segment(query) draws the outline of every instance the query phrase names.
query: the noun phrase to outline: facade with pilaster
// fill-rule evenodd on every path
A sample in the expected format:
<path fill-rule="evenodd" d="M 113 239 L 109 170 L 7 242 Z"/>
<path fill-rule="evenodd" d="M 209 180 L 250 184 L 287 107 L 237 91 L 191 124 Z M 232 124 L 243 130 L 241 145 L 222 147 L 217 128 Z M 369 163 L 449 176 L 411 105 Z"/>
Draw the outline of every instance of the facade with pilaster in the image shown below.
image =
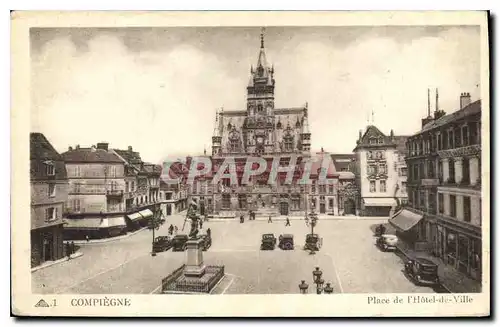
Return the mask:
<path fill-rule="evenodd" d="M 412 228 L 411 239 L 416 245 L 425 249 L 462 273 L 476 279 L 481 279 L 481 157 L 481 100 L 471 102 L 469 93 L 461 93 L 459 110 L 447 115 L 437 109 L 433 118 L 429 113 L 428 117 L 422 120 L 422 130 L 408 139 L 407 143 L 409 154 L 407 161 L 409 172 L 408 190 L 409 198 L 409 209 L 424 218 Z"/>

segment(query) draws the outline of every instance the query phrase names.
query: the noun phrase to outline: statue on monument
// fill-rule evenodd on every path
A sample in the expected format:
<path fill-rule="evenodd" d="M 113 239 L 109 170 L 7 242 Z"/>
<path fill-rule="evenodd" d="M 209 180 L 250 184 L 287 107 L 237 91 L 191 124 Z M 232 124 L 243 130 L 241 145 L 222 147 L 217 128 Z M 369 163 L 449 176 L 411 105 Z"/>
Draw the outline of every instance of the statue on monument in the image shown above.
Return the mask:
<path fill-rule="evenodd" d="M 187 214 L 189 219 L 191 219 L 191 229 L 189 235 L 190 239 L 196 239 L 199 232 L 199 223 L 200 217 L 197 211 L 198 211 L 198 206 L 195 201 L 192 201 L 188 210 Z"/>

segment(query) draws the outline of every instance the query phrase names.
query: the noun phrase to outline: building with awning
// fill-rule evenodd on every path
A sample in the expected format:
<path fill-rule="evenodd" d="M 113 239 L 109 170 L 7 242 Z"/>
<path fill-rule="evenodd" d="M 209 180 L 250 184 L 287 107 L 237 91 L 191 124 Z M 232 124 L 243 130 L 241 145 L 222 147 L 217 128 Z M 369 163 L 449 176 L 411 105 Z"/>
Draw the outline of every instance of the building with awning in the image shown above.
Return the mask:
<path fill-rule="evenodd" d="M 396 228 L 399 232 L 406 232 L 413 228 L 423 219 L 423 215 L 412 212 L 408 210 L 404 209 L 397 213 L 394 217 L 389 220 L 389 223 Z"/>
<path fill-rule="evenodd" d="M 138 213 L 144 218 L 151 218 L 153 216 L 153 212 L 149 209 L 144 209 L 146 210 L 142 210 Z"/>
<path fill-rule="evenodd" d="M 126 229 L 127 225 L 123 216 L 119 216 L 115 217 L 95 217 L 73 218 L 67 218 L 64 225 L 65 235 L 65 239 L 85 239 L 87 235 L 90 238 L 95 238 L 114 237 L 126 233 Z"/>
<path fill-rule="evenodd" d="M 387 216 L 397 207 L 397 203 L 395 198 L 381 197 L 376 197 L 372 198 L 362 198 L 362 209 L 366 212 L 370 212 L 374 216 Z"/>

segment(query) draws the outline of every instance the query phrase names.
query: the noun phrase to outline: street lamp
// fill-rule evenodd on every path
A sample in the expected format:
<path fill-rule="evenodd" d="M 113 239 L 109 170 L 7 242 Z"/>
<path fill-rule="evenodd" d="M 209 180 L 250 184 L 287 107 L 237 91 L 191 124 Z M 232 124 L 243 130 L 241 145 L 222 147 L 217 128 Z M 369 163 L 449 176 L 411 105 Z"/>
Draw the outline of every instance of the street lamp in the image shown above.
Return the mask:
<path fill-rule="evenodd" d="M 306 280 L 302 280 L 300 284 L 299 283 L 299 287 L 301 294 L 307 294 L 309 285 L 304 281 Z"/>
<path fill-rule="evenodd" d="M 330 283 L 328 282 L 324 288 L 323 286 L 325 282 L 322 278 L 321 279 L 323 273 L 318 266 L 312 272 L 313 276 L 313 281 L 315 285 L 316 283 L 316 294 L 321 294 L 323 293 L 328 294 L 332 294 L 334 290 Z M 308 285 L 305 281 L 303 279 L 299 285 L 299 289 L 302 295 L 307 293 Z"/>
<path fill-rule="evenodd" d="M 311 232 L 312 235 L 314 235 L 314 227 L 316 226 L 317 222 L 317 215 L 314 211 L 314 209 L 312 209 L 312 210 L 309 216 L 310 216 Z M 310 254 L 314 255 L 315 253 L 314 249 L 315 248 L 311 247 Z"/>
<path fill-rule="evenodd" d="M 328 294 L 332 294 L 334 290 L 333 291 L 333 287 L 331 287 L 331 283 L 326 283 L 326 287 L 324 289 L 324 293 Z"/>

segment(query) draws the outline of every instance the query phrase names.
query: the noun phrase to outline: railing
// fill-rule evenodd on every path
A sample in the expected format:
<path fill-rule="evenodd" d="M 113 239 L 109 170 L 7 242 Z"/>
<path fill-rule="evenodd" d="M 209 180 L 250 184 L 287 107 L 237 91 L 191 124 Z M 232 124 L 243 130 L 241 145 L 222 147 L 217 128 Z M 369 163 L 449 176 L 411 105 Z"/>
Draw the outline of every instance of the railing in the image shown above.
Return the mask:
<path fill-rule="evenodd" d="M 205 269 L 205 275 L 206 273 L 214 275 L 208 281 L 204 280 L 189 280 L 175 281 L 182 275 L 185 265 L 183 265 L 168 276 L 162 280 L 162 292 L 164 293 L 170 291 L 192 292 L 201 293 L 209 293 L 210 291 L 224 275 L 224 266 L 207 266 Z"/>
<path fill-rule="evenodd" d="M 123 196 L 124 192 L 124 190 L 113 189 L 110 189 L 106 190 L 106 195 L 111 196 Z"/>

